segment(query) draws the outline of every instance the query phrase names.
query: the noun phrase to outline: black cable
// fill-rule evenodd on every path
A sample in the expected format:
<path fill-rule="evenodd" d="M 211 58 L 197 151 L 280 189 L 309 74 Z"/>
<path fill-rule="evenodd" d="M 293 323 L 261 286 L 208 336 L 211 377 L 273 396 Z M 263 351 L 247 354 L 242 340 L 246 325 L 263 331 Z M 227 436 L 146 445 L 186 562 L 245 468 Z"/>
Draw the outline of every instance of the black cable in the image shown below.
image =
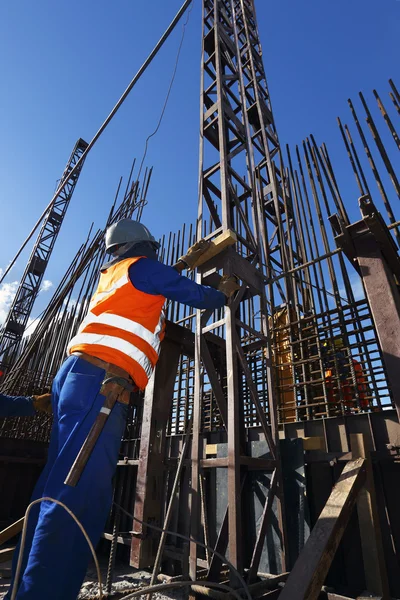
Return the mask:
<path fill-rule="evenodd" d="M 172 75 L 165 100 L 159 119 L 158 123 L 155 129 L 147 138 L 145 142 L 145 147 L 138 174 L 137 178 L 139 180 L 142 169 L 147 153 L 149 140 L 156 135 L 161 125 L 168 103 L 169 99 L 175 79 L 177 71 L 180 56 L 185 36 L 186 31 L 186 27 L 189 21 L 191 12 L 193 7 L 193 3 L 192 3 L 188 12 L 186 20 L 183 24 L 181 40 L 178 49 L 177 53 L 174 67 Z"/>
<path fill-rule="evenodd" d="M 182 534 L 168 530 L 152 524 L 147 523 L 139 519 L 127 511 L 121 506 L 115 502 L 112 503 L 126 515 L 145 526 L 155 530 L 162 533 L 164 532 L 168 534 L 185 540 L 186 541 L 192 542 L 201 547 L 208 550 L 212 554 L 216 556 L 232 570 L 237 576 L 247 596 L 248 600 L 252 600 L 251 594 L 247 585 L 239 571 L 229 562 L 227 558 L 218 552 L 213 548 L 196 540 L 190 536 L 186 536 Z"/>

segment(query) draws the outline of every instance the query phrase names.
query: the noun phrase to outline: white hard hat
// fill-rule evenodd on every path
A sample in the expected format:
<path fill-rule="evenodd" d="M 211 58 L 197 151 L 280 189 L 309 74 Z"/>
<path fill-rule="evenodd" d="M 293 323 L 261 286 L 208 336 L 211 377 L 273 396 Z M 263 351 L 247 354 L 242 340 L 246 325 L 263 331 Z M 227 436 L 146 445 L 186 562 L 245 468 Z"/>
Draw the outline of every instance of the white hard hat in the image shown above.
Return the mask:
<path fill-rule="evenodd" d="M 159 244 L 151 234 L 147 227 L 140 222 L 129 219 L 122 219 L 109 227 L 106 232 L 105 239 L 106 250 L 112 253 L 114 247 L 115 247 L 127 244 L 131 244 L 131 245 L 142 242 L 150 242 L 156 249 L 159 248 Z"/>

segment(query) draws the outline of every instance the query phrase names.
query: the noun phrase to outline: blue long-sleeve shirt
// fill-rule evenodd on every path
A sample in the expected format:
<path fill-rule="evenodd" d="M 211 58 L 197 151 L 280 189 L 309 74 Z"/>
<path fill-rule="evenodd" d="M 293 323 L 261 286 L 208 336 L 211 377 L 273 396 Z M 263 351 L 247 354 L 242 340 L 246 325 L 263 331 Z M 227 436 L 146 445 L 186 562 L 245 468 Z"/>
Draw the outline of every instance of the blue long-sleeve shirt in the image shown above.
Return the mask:
<path fill-rule="evenodd" d="M 8 396 L 0 393 L 0 417 L 21 416 L 31 416 L 35 414 L 35 410 L 33 405 L 33 401 L 32 397 L 16 396 Z"/>
<path fill-rule="evenodd" d="M 200 285 L 185 277 L 180 275 L 173 267 L 167 266 L 155 260 L 148 258 L 144 258 L 129 267 L 129 273 L 130 280 L 135 288 L 143 292 L 154 295 L 164 295 L 167 299 L 179 302 L 198 309 L 214 309 L 219 308 L 225 305 L 225 295 L 221 292 L 208 286 Z"/>

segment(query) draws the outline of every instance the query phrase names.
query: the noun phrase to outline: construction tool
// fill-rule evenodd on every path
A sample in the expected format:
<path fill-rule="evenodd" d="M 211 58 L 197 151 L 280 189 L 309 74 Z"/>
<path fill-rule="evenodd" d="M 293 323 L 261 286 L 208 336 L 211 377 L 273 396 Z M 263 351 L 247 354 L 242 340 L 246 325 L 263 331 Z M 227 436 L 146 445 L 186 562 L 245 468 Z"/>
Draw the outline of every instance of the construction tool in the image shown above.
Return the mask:
<path fill-rule="evenodd" d="M 123 377 L 113 376 L 106 378 L 102 383 L 102 387 L 112 383 L 115 384 L 107 394 L 105 401 L 84 442 L 64 482 L 67 485 L 75 488 L 90 457 L 114 405 L 118 400 L 123 390 L 127 390 L 131 392 L 136 389 L 132 383 Z M 228 230 L 211 241 L 207 240 L 201 240 L 192 246 L 188 251 L 173 267 L 180 272 L 187 268 L 191 270 L 204 263 L 237 241 L 236 234 Z M 224 286 L 223 290 L 226 295 L 230 295 L 239 287 L 234 279 L 224 276 L 218 281 L 223 282 Z"/>
<path fill-rule="evenodd" d="M 106 378 L 102 383 L 102 387 L 108 384 L 115 384 L 106 395 L 106 399 L 83 444 L 64 482 L 67 485 L 75 488 L 91 455 L 96 443 L 115 404 L 118 400 L 123 390 L 127 390 L 131 392 L 135 390 L 135 386 L 125 378 L 116 376 L 112 376 Z"/>

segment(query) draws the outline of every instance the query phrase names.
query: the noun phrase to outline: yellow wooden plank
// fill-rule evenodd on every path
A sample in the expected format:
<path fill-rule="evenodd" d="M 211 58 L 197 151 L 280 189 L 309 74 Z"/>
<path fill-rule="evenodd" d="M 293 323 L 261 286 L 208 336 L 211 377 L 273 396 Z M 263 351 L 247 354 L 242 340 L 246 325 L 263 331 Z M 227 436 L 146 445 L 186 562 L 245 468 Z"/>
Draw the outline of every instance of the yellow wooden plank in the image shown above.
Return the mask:
<path fill-rule="evenodd" d="M 350 518 L 360 490 L 365 482 L 365 460 L 360 458 L 348 462 L 332 491 L 305 545 L 295 563 L 291 571 L 287 581 L 280 595 L 278 600 L 317 600 L 319 596 L 336 551 Z"/>
<path fill-rule="evenodd" d="M 194 267 L 195 268 L 205 263 L 228 247 L 235 244 L 237 241 L 237 237 L 235 231 L 227 230 L 218 236 L 213 240 L 211 242 L 210 248 L 202 255 L 199 258 Z"/>
<path fill-rule="evenodd" d="M 313 436 L 311 437 L 307 437 L 303 438 L 303 444 L 304 450 L 320 450 L 324 451 L 325 449 L 325 445 L 324 438 L 319 436 Z"/>

